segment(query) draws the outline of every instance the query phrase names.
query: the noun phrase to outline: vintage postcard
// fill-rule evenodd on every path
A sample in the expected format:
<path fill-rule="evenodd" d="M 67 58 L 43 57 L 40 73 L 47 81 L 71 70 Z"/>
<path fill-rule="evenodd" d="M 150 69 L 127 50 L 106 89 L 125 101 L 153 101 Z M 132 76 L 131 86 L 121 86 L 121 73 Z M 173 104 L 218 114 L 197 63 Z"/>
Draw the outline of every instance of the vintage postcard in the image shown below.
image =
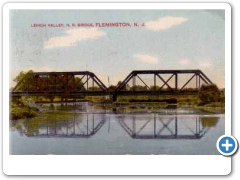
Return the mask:
<path fill-rule="evenodd" d="M 231 21 L 229 5 L 225 4 L 176 4 L 136 4 L 125 9 L 124 4 L 86 4 L 73 5 L 67 4 L 50 5 L 46 10 L 45 6 L 8 4 L 6 9 L 8 28 L 8 54 L 9 76 L 8 80 L 9 102 L 8 112 L 9 122 L 8 127 L 9 131 L 8 156 L 17 155 L 69 155 L 124 155 L 119 158 L 129 158 L 125 155 L 154 155 L 159 159 L 173 158 L 171 159 L 185 158 L 202 158 L 196 155 L 212 155 L 203 157 L 215 159 L 213 163 L 220 161 L 227 161 L 228 166 L 231 161 L 223 157 L 216 146 L 219 137 L 230 133 L 231 114 L 231 86 L 226 86 L 231 80 L 231 50 L 225 45 L 231 42 L 231 29 L 225 25 Z M 236 146 L 227 140 L 223 146 L 226 151 Z M 221 172 L 221 168 L 212 171 L 212 174 L 230 173 L 226 170 Z M 74 156 L 86 162 L 89 156 Z M 151 174 L 167 174 L 168 171 L 160 172 L 155 171 Z M 208 165 L 201 170 L 207 172 Z M 190 174 L 200 172 L 194 169 Z M 134 156 L 146 158 L 150 156 Z M 88 174 L 86 171 L 78 174 Z M 132 174 L 137 174 L 135 169 Z"/>

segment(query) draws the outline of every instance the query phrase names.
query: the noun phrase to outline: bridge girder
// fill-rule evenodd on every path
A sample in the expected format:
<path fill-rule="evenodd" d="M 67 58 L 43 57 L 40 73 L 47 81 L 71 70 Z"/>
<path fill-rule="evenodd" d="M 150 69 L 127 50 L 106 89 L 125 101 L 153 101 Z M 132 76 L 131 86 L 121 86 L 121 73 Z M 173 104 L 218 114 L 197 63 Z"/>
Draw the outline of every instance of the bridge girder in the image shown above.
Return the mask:
<path fill-rule="evenodd" d="M 163 85 L 158 89 L 153 89 L 153 91 L 160 91 L 162 90 L 164 86 L 166 86 L 172 91 L 183 91 L 184 89 L 195 76 L 196 78 L 196 89 L 199 89 L 200 87 L 200 83 L 201 79 L 204 83 L 208 84 L 212 84 L 212 81 L 200 70 L 139 70 L 135 71 L 132 71 L 123 81 L 115 90 L 114 93 L 116 94 L 123 89 L 123 87 L 127 85 L 130 80 L 133 80 L 133 87 L 135 84 L 134 85 L 135 78 L 137 78 L 150 90 L 146 82 L 145 82 L 137 75 L 153 75 L 154 82 L 154 86 L 155 88 L 157 84 L 156 82 L 156 78 L 159 78 L 163 83 Z M 178 76 L 178 75 L 182 74 L 192 74 L 192 76 L 179 90 Z M 168 82 L 172 79 L 174 78 L 175 76 L 175 86 L 173 87 L 170 86 Z M 170 76 L 166 81 L 162 76 L 162 75 L 166 75 L 164 74 L 169 74 Z"/>
<path fill-rule="evenodd" d="M 117 86 L 115 90 L 109 91 L 107 87 L 102 82 L 94 73 L 87 71 L 61 72 L 37 72 L 27 73 L 18 83 L 14 88 L 11 93 L 11 95 L 16 96 L 32 95 L 35 96 L 62 96 L 77 97 L 80 95 L 99 96 L 108 95 L 112 95 L 115 101 L 118 95 L 167 95 L 196 94 L 199 90 L 200 86 L 200 82 L 207 84 L 212 84 L 212 81 L 200 70 L 134 70 Z M 144 75 L 151 75 L 152 79 L 154 83 L 151 89 L 144 80 L 140 76 Z M 179 76 L 185 74 L 192 75 L 185 83 L 185 84 L 179 87 Z M 139 90 L 135 90 L 136 79 L 140 80 L 144 84 L 147 89 Z M 190 91 L 186 91 L 186 86 L 196 78 L 196 88 Z M 133 88 L 130 90 L 123 89 L 125 88 L 131 79 L 133 82 Z M 160 80 L 162 84 L 158 88 L 157 80 Z M 170 81 L 175 81 L 174 85 L 169 84 Z M 167 78 L 163 76 L 167 74 L 169 77 Z M 95 84 L 97 85 L 97 89 L 95 89 Z"/>
<path fill-rule="evenodd" d="M 74 95 L 85 94 L 89 93 L 94 95 L 97 94 L 104 94 L 107 90 L 107 88 L 95 74 L 91 72 L 87 71 L 78 71 L 80 72 L 74 71 L 76 72 L 39 72 L 27 73 L 23 78 L 14 88 L 11 93 L 14 95 L 50 95 L 48 96 L 55 95 Z M 96 88 L 95 83 L 97 86 Z"/>

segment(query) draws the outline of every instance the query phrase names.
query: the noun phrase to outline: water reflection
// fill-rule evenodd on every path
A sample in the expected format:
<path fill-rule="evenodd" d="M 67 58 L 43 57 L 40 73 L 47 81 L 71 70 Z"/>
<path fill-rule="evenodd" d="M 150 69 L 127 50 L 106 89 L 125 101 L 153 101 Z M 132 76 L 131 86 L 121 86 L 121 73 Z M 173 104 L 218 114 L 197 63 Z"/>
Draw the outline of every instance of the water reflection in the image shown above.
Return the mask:
<path fill-rule="evenodd" d="M 218 117 L 206 117 L 197 115 L 193 116 L 165 116 L 154 114 L 148 117 L 144 116 L 120 116 L 118 121 L 120 125 L 132 138 L 137 139 L 200 139 L 208 132 L 210 128 L 216 126 L 219 119 Z"/>
<path fill-rule="evenodd" d="M 74 138 L 85 138 L 90 137 L 98 133 L 108 119 L 108 127 L 103 129 L 109 136 L 113 135 L 121 136 L 121 126 L 129 136 L 134 139 L 200 139 L 208 132 L 210 128 L 217 125 L 219 117 L 215 116 L 187 115 L 170 115 L 150 114 L 146 113 L 140 114 L 115 114 L 110 116 L 106 114 L 70 113 L 64 113 L 60 114 L 54 113 L 49 113 L 42 116 L 31 119 L 13 122 L 11 125 L 13 131 L 16 130 L 23 136 L 32 137 L 51 137 Z M 117 121 L 116 126 L 114 122 L 114 125 L 120 131 L 116 131 L 110 134 L 110 125 L 113 121 Z"/>
<path fill-rule="evenodd" d="M 24 135 L 28 137 L 48 137 L 81 138 L 86 138 L 91 136 L 97 133 L 101 128 L 105 122 L 106 118 L 104 114 L 99 115 L 95 116 L 94 114 L 65 114 L 61 115 L 52 115 L 49 117 L 42 117 L 26 120 L 22 122 L 20 122 L 12 123 L 12 129 L 14 130 L 16 129 L 22 135 Z"/>

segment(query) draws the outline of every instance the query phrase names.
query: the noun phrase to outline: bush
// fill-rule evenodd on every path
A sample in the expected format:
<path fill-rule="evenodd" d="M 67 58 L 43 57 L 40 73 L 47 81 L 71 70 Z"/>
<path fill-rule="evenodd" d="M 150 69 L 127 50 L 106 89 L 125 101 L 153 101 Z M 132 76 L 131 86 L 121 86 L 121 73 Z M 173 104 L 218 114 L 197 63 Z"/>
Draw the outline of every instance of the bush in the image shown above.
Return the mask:
<path fill-rule="evenodd" d="M 35 107 L 31 107 L 27 105 L 26 105 L 21 101 L 20 100 L 16 101 L 10 102 L 10 118 L 13 120 L 21 119 L 26 118 L 31 118 L 36 116 L 38 111 L 39 111 L 39 109 Z"/>
<path fill-rule="evenodd" d="M 203 105 L 206 104 L 213 102 L 219 102 L 221 98 L 221 93 L 217 86 L 214 84 L 210 85 L 202 85 L 199 91 L 198 97 L 201 101 L 201 102 Z"/>

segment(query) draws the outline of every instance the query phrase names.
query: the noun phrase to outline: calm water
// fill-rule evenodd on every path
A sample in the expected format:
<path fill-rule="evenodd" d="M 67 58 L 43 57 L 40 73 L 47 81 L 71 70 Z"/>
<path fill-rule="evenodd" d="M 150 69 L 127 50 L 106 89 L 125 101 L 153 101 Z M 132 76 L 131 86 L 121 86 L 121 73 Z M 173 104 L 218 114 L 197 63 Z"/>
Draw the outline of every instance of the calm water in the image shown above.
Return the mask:
<path fill-rule="evenodd" d="M 47 154 L 68 155 L 112 155 L 141 154 L 145 155 L 154 154 L 184 155 L 201 154 L 206 155 L 219 154 L 216 148 L 216 142 L 219 137 L 224 134 L 225 114 L 212 115 L 208 114 L 177 114 L 167 115 L 160 113 L 122 113 L 118 114 L 110 113 L 95 113 L 72 110 L 63 111 L 53 110 L 46 112 L 42 112 L 37 118 L 20 120 L 11 122 L 10 133 L 10 154 L 28 155 L 35 154 L 43 155 Z"/>

